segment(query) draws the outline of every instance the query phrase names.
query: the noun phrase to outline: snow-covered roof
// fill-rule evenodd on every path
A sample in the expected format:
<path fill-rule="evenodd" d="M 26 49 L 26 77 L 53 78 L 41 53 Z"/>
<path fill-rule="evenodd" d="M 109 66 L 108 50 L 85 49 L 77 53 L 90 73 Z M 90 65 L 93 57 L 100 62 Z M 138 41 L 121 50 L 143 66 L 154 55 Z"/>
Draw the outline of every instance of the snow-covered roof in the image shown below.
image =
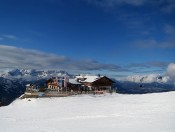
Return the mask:
<path fill-rule="evenodd" d="M 73 79 L 69 79 L 69 83 L 74 84 L 82 84 L 76 81 L 78 80 L 75 78 Z"/>
<path fill-rule="evenodd" d="M 85 80 L 80 81 L 82 82 L 93 82 L 99 79 L 100 78 L 104 77 L 102 76 L 90 75 L 86 75 L 84 76 L 76 76 L 76 78 L 85 78 Z"/>
<path fill-rule="evenodd" d="M 31 84 L 26 84 L 26 87 L 29 87 L 30 85 Z"/>

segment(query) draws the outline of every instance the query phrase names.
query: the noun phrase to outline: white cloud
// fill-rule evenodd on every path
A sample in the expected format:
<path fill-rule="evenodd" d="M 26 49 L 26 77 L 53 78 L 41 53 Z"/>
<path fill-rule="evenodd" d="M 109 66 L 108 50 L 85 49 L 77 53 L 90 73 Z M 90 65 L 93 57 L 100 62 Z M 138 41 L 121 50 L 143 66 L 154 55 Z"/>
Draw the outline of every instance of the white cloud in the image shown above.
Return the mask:
<path fill-rule="evenodd" d="M 158 61 L 154 61 L 150 62 L 138 63 L 132 63 L 126 66 L 128 68 L 146 68 L 155 67 L 163 69 L 166 68 L 169 63 L 168 62 Z"/>
<path fill-rule="evenodd" d="M 175 27 L 171 25 L 165 25 L 165 33 L 170 34 L 168 35 L 173 35 L 174 37 L 175 33 Z"/>
<path fill-rule="evenodd" d="M 148 1 L 146 0 L 88 0 L 89 3 L 92 3 L 99 6 L 108 7 L 116 6 L 117 5 L 126 3 L 124 4 L 128 4 L 136 6 L 140 6 L 144 4 L 144 3 Z"/>
<path fill-rule="evenodd" d="M 135 46 L 139 48 L 148 49 L 158 48 L 159 49 L 174 49 L 175 47 L 174 38 L 173 40 L 161 41 L 160 42 L 154 39 L 149 39 L 145 40 L 140 40 L 136 42 L 135 41 Z"/>
<path fill-rule="evenodd" d="M 172 79 L 175 81 L 175 63 L 170 63 L 167 68 L 167 75 Z"/>
<path fill-rule="evenodd" d="M 146 4 L 149 5 L 154 6 L 152 5 L 156 6 L 160 6 L 160 7 L 164 12 L 168 12 L 169 13 L 175 10 L 175 1 L 173 0 L 152 0 L 154 1 L 146 0 L 84 0 L 90 3 L 94 4 L 98 6 L 107 7 L 112 7 L 122 4 L 128 4 L 134 6 L 141 6 Z"/>
<path fill-rule="evenodd" d="M 17 37 L 13 35 L 2 35 L 1 37 L 0 35 L 0 40 L 17 40 Z"/>
<path fill-rule="evenodd" d="M 32 50 L 14 47 L 12 46 L 0 45 L 0 67 L 1 69 L 8 68 L 29 68 L 34 69 L 60 69 L 68 71 L 72 70 L 83 71 L 103 70 L 114 71 L 119 71 L 123 70 L 120 66 L 113 64 L 106 64 L 100 63 L 96 61 L 90 60 L 76 60 L 62 56 L 57 55 L 53 54 L 50 54 L 42 52 L 36 50 Z"/>
<path fill-rule="evenodd" d="M 160 80 L 159 76 L 160 78 L 160 75 L 158 74 L 150 74 L 148 75 L 138 75 L 128 76 L 126 79 L 127 81 L 139 83 L 143 82 L 144 83 L 150 83 L 157 82 L 166 83 L 170 81 L 170 77 L 168 76 L 161 76 L 162 77 Z"/>
<path fill-rule="evenodd" d="M 156 74 L 140 75 L 134 75 L 128 76 L 124 78 L 123 79 L 123 80 L 137 83 L 151 83 L 155 82 L 162 83 L 170 83 L 175 82 L 175 63 L 170 63 L 167 68 L 166 73 L 165 75 Z"/>
<path fill-rule="evenodd" d="M 175 27 L 172 25 L 166 24 L 163 28 L 163 30 L 162 30 L 164 34 L 165 38 L 166 37 L 165 39 L 160 41 L 161 40 L 157 40 L 153 38 L 149 38 L 144 40 L 139 40 L 135 42 L 135 46 L 137 46 L 139 48 L 149 49 L 153 48 L 164 49 L 174 49 L 175 47 Z"/>
<path fill-rule="evenodd" d="M 120 6 L 122 4 L 127 4 L 133 6 L 137 6 L 137 7 L 146 5 L 149 6 L 153 7 L 153 6 L 157 8 L 158 6 L 161 12 L 163 11 L 165 13 L 174 13 L 175 9 L 175 1 L 173 0 L 83 0 L 86 1 L 91 4 L 93 4 L 97 6 L 108 8 L 110 9 L 111 7 L 114 8 Z"/>
<path fill-rule="evenodd" d="M 50 64 L 57 63 L 61 62 L 66 60 L 67 59 L 63 56 L 58 56 L 50 54 L 48 55 L 45 53 L 40 52 L 35 50 L 30 50 L 19 48 L 14 47 L 10 46 L 1 45 L 0 48 L 0 61 L 2 65 L 0 66 L 1 68 L 5 67 L 14 68 L 40 68 L 49 67 Z"/>
<path fill-rule="evenodd" d="M 15 40 L 17 39 L 17 37 L 13 35 L 3 35 L 3 37 L 8 39 Z"/>

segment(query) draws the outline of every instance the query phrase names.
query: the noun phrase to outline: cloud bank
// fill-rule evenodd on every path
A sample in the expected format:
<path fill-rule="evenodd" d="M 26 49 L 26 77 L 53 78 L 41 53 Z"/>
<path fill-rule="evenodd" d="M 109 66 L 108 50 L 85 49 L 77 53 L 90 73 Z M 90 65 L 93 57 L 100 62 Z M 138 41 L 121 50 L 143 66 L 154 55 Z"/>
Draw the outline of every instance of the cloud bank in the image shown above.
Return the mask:
<path fill-rule="evenodd" d="M 120 71 L 124 70 L 119 66 L 114 64 L 106 64 L 100 63 L 96 61 L 90 60 L 77 60 L 63 56 L 56 55 L 54 54 L 50 54 L 42 52 L 36 50 L 32 50 L 14 47 L 12 46 L 0 45 L 0 68 L 2 69 L 9 68 L 19 68 L 38 69 L 54 69 L 70 71 L 70 70 L 83 71 L 90 71 L 101 70 L 116 71 Z"/>
<path fill-rule="evenodd" d="M 166 74 L 162 76 L 159 74 L 155 74 L 143 75 L 139 75 L 127 76 L 125 79 L 125 81 L 128 81 L 138 83 L 151 83 L 155 82 L 160 83 L 174 83 L 175 85 L 175 63 L 170 63 L 167 68 L 166 73 Z"/>
<path fill-rule="evenodd" d="M 126 78 L 126 82 L 127 81 L 138 83 L 151 83 L 155 82 L 162 83 L 166 83 L 170 82 L 170 77 L 168 76 L 161 76 L 158 74 L 151 74 L 147 75 L 137 75 L 129 76 Z"/>
<path fill-rule="evenodd" d="M 118 72 L 123 72 L 134 73 L 134 71 L 136 71 L 140 72 L 139 68 L 142 71 L 147 69 L 154 68 L 164 69 L 167 67 L 168 63 L 169 62 L 155 62 L 139 63 L 135 63 L 129 64 L 126 66 L 121 67 L 120 65 L 113 64 L 109 64 L 101 63 L 97 61 L 88 59 L 84 60 L 78 60 L 59 55 L 45 53 L 40 51 L 27 49 L 19 48 L 11 46 L 4 45 L 0 45 L 0 71 L 2 71 L 8 69 L 16 69 L 14 68 L 23 69 L 33 69 L 60 70 L 64 70 L 70 72 L 81 72 L 108 71 L 109 73 Z M 167 77 L 163 77 L 162 80 L 164 82 L 168 81 L 168 77 L 170 78 L 174 78 L 175 81 L 174 63 L 173 63 L 168 66 L 167 70 Z M 148 81 L 145 82 L 150 82 L 155 81 L 159 75 L 157 74 L 153 74 L 143 79 Z M 132 76 L 128 77 L 128 81 L 133 81 L 133 78 L 135 78 L 136 83 L 137 81 L 138 83 L 143 76 L 137 76 Z"/>

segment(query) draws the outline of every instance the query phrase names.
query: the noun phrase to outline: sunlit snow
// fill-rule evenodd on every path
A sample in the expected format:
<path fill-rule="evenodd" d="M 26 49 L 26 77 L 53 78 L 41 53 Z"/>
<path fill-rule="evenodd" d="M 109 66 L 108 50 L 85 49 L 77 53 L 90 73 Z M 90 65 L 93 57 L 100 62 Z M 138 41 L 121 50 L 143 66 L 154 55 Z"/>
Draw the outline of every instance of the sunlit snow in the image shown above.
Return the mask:
<path fill-rule="evenodd" d="M 0 108 L 0 132 L 175 132 L 175 92 L 169 92 L 165 93 L 161 93 L 138 95 L 107 94 L 105 95 L 81 95 L 68 97 L 54 98 L 49 98 L 29 99 L 24 99 L 22 100 L 18 99 L 8 106 Z"/>

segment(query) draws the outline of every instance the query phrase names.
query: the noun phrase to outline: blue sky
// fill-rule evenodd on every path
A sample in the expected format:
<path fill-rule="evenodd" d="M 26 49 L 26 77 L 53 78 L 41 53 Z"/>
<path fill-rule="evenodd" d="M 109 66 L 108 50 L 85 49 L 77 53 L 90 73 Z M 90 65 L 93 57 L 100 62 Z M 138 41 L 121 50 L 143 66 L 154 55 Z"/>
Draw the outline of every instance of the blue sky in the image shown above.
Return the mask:
<path fill-rule="evenodd" d="M 18 68 L 59 69 L 74 72 L 97 73 L 101 73 L 109 75 L 118 76 L 135 74 L 164 73 L 168 64 L 175 62 L 175 10 L 175 0 L 88 0 L 14 0 L 6 0 L 1 2 L 0 7 L 0 59 L 1 69 Z"/>

